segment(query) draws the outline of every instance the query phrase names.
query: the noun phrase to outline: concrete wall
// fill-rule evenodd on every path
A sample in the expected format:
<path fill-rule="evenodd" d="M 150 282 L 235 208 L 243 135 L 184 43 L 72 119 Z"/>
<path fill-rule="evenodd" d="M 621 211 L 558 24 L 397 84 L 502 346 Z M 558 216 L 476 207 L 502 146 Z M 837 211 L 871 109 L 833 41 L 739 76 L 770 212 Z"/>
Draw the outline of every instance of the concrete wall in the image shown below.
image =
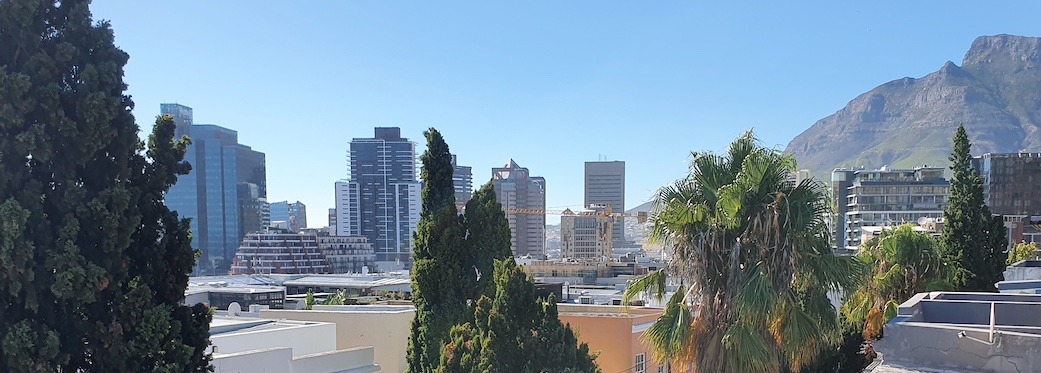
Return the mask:
<path fill-rule="evenodd" d="M 959 338 L 958 333 L 965 330 L 967 336 L 985 341 L 989 339 L 986 329 L 951 326 L 930 325 L 925 323 L 904 322 L 897 325 L 887 324 L 884 329 L 884 338 L 875 343 L 875 349 L 881 352 L 886 363 L 899 363 L 906 366 L 913 367 L 941 368 L 962 372 L 1041 372 L 1041 338 L 1035 335 L 1006 332 L 999 334 L 993 346 L 966 338 Z"/>
<path fill-rule="evenodd" d="M 212 336 L 210 340 L 219 353 L 232 353 L 263 349 L 272 347 L 272 343 L 276 343 L 280 346 L 290 347 L 294 356 L 306 355 L 330 351 L 343 348 L 337 347 L 336 325 L 326 323 L 317 323 L 312 325 L 294 326 L 282 328 L 276 327 L 254 331 L 238 332 Z"/>
<path fill-rule="evenodd" d="M 384 372 L 402 372 L 407 368 L 406 353 L 410 331 L 410 324 L 415 314 L 414 308 L 405 306 L 315 306 L 316 310 L 262 310 L 260 314 L 262 318 L 328 322 L 334 323 L 338 350 L 371 345 L 374 349 L 374 362 L 381 366 Z"/>

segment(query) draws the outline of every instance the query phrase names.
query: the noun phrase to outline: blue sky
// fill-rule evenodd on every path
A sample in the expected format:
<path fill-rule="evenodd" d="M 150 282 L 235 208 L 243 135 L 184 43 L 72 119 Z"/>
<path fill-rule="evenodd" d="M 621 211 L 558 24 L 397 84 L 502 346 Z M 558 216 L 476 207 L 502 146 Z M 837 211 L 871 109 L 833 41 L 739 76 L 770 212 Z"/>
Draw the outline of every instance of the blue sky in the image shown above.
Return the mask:
<path fill-rule="evenodd" d="M 98 0 L 91 6 L 95 19 L 111 20 L 118 45 L 131 55 L 125 79 L 136 104 L 135 114 L 144 131 L 149 131 L 161 102 L 177 102 L 193 107 L 196 123 L 216 124 L 237 130 L 241 142 L 267 154 L 269 201 L 299 200 L 307 204 L 309 226 L 325 226 L 327 209 L 333 205 L 333 182 L 347 176 L 347 147 L 352 137 L 371 137 L 375 126 L 396 126 L 422 146 L 422 131 L 432 126 L 441 131 L 461 164 L 473 166 L 475 183 L 489 180 L 491 171 L 511 158 L 547 180 L 547 204 L 552 208 L 581 206 L 583 162 L 601 158 L 627 161 L 627 208 L 650 199 L 657 188 L 683 176 L 691 150 L 722 151 L 740 132 L 752 128 L 766 145 L 782 147 L 817 120 L 835 112 L 857 95 L 892 79 L 924 76 L 951 60 L 959 64 L 975 36 L 1004 33 L 1041 37 L 1041 2 L 880 1 L 858 4 L 851 2 L 615 2 L 611 1 L 439 2 L 134 1 Z"/>

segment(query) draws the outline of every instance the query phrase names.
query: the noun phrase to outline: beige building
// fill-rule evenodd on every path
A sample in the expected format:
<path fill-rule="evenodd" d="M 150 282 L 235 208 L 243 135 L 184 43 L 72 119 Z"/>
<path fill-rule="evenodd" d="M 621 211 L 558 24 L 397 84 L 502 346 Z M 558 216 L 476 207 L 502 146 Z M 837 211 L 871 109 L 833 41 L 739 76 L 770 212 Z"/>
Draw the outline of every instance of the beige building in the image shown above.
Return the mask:
<path fill-rule="evenodd" d="M 267 319 L 279 319 L 330 323 L 335 324 L 336 349 L 348 349 L 365 346 L 372 346 L 374 353 L 374 362 L 385 372 L 403 372 L 407 367 L 406 354 L 411 322 L 415 314 L 415 308 L 411 306 L 374 305 L 368 306 L 322 306 L 316 305 L 313 310 L 260 310 L 260 317 Z"/>
<path fill-rule="evenodd" d="M 595 305 L 558 304 L 559 319 L 564 323 L 568 324 L 576 331 L 579 341 L 589 344 L 590 351 L 599 351 L 601 355 L 595 360 L 603 372 L 656 373 L 671 372 L 666 363 L 655 361 L 653 351 L 642 339 L 645 332 L 653 322 L 661 316 L 663 310 L 655 308 L 631 307 Z"/>
<path fill-rule="evenodd" d="M 568 209 L 562 212 L 560 226 L 561 243 L 560 250 L 563 258 L 607 261 L 612 257 L 612 224 L 607 216 L 599 215 L 597 209 L 588 209 L 576 213 Z"/>
<path fill-rule="evenodd" d="M 317 243 L 318 247 L 331 266 L 333 273 L 341 274 L 346 273 L 361 273 L 369 271 L 375 271 L 375 252 L 372 245 L 365 236 L 333 236 L 317 236 Z"/>

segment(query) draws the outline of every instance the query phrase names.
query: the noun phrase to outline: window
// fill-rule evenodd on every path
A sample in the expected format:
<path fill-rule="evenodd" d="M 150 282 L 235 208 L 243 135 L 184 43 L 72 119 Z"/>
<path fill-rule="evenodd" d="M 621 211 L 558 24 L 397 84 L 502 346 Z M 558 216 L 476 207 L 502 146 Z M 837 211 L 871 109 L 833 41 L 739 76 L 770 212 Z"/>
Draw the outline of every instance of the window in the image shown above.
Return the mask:
<path fill-rule="evenodd" d="M 645 367 L 645 355 L 646 354 L 642 353 L 635 356 L 635 361 L 634 372 L 637 373 L 644 373 L 646 372 Z"/>
<path fill-rule="evenodd" d="M 666 373 L 666 365 L 664 364 L 659 364 L 658 367 L 658 373 Z"/>

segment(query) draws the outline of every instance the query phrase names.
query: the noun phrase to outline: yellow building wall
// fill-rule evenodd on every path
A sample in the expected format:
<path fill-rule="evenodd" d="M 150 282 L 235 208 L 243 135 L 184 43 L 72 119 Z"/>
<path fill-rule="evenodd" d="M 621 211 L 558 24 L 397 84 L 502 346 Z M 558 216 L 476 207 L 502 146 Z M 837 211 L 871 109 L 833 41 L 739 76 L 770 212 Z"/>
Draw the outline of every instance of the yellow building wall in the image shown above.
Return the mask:
<path fill-rule="evenodd" d="M 410 331 L 410 324 L 415 314 L 414 310 L 385 312 L 373 311 L 296 310 L 261 310 L 260 317 L 268 319 L 281 319 L 328 322 L 336 324 L 337 349 L 345 349 L 372 345 L 374 352 L 374 362 L 381 366 L 381 372 L 403 372 L 407 367 L 406 353 Z"/>

